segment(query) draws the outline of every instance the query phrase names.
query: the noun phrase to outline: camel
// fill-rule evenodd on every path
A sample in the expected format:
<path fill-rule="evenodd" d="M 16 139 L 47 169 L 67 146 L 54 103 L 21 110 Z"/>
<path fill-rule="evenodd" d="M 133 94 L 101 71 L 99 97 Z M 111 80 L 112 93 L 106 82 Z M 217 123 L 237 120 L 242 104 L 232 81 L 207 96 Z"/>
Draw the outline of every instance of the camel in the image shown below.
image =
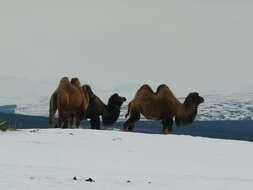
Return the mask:
<path fill-rule="evenodd" d="M 74 120 L 77 128 L 78 127 L 80 126 L 80 121 L 84 119 L 85 119 L 85 113 L 86 111 L 84 111 L 81 109 L 74 112 L 72 113 L 68 119 L 64 121 L 63 129 L 64 128 L 69 128 L 69 127 L 73 128 Z M 78 89 L 79 89 L 82 95 L 84 100 L 89 100 L 90 94 L 89 96 L 88 91 L 84 90 L 83 91 L 83 87 L 81 87 L 81 84 L 78 78 L 77 79 L 76 77 L 71 79 L 70 83 Z M 88 106 L 88 103 L 86 106 L 86 110 L 87 110 Z"/>
<path fill-rule="evenodd" d="M 145 84 L 137 91 L 134 98 L 128 105 L 128 111 L 126 117 L 130 114 L 129 118 L 123 125 L 123 129 L 126 131 L 133 131 L 135 124 L 140 118 L 140 113 L 146 118 L 152 120 L 161 120 L 163 128 L 163 133 L 167 134 L 172 131 L 173 119 L 175 116 L 175 122 L 177 126 L 187 125 L 192 124 L 197 114 L 199 104 L 204 103 L 204 98 L 200 96 L 197 92 L 193 92 L 188 95 L 185 99 L 184 103 L 180 103 L 174 95 L 167 85 L 163 84 L 158 86 L 157 90 L 155 94 L 149 85 Z"/>
<path fill-rule="evenodd" d="M 90 120 L 91 129 L 100 129 L 100 116 L 102 116 L 103 125 L 106 126 L 111 125 L 115 122 L 116 122 L 120 114 L 120 109 L 122 105 L 126 100 L 126 98 L 118 95 L 117 93 L 113 94 L 109 99 L 107 105 L 98 97 L 93 93 L 89 85 L 84 85 L 83 88 L 84 91 L 89 91 L 87 92 L 90 96 L 90 100 L 88 108 L 86 114 L 86 118 L 89 118 Z"/>
<path fill-rule="evenodd" d="M 75 126 L 79 127 L 80 123 L 81 113 L 85 113 L 88 107 L 89 101 L 89 96 L 83 92 L 78 78 L 73 78 L 70 83 L 68 77 L 63 77 L 60 81 L 58 88 L 55 90 L 51 97 L 50 101 L 49 116 L 48 123 L 51 128 L 52 122 L 52 120 L 58 109 L 59 118 L 55 126 L 55 128 L 60 128 L 64 122 L 69 121 L 70 121 L 70 125 L 73 126 L 73 121 L 76 120 Z M 63 126 L 66 128 L 66 125 Z"/>

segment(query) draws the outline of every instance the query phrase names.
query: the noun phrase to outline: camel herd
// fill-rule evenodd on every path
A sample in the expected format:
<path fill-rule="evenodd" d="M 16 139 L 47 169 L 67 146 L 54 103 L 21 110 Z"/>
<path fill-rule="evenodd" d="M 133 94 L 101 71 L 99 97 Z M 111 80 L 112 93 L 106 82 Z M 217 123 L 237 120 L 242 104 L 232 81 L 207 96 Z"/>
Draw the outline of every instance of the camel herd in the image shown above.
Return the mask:
<path fill-rule="evenodd" d="M 102 116 L 103 125 L 112 125 L 119 118 L 121 106 L 126 100 L 126 98 L 115 93 L 109 99 L 107 105 L 98 97 L 93 92 L 89 85 L 81 85 L 81 84 L 78 78 L 73 78 L 69 81 L 68 77 L 63 77 L 60 81 L 57 89 L 55 90 L 50 99 L 49 112 L 49 118 L 48 122 L 50 128 L 52 125 L 52 120 L 57 111 L 59 116 L 55 128 L 72 128 L 73 126 L 78 127 L 80 126 L 80 121 L 84 119 L 90 119 L 90 124 L 92 129 L 100 129 L 100 116 Z M 190 93 L 186 98 L 184 102 L 182 103 L 177 99 L 167 85 L 163 84 L 158 86 L 158 87 L 155 93 L 149 85 L 145 84 L 138 89 L 133 100 L 129 102 L 126 117 L 130 116 L 123 125 L 123 130 L 128 131 L 133 131 L 135 124 L 140 118 L 141 113 L 146 118 L 152 120 L 161 120 L 163 131 L 166 134 L 172 131 L 173 117 L 177 126 L 188 125 L 192 123 L 196 117 L 199 104 L 204 103 L 204 98 L 200 96 L 197 92 Z"/>

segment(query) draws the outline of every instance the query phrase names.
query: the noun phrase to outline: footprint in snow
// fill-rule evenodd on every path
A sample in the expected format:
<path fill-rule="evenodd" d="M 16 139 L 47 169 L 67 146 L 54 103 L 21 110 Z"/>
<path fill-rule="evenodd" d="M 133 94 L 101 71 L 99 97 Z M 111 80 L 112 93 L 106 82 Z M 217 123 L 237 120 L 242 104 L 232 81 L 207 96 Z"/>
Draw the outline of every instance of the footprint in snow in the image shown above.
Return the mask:
<path fill-rule="evenodd" d="M 117 138 L 113 138 L 112 141 L 122 141 L 122 138 L 118 137 Z"/>
<path fill-rule="evenodd" d="M 34 129 L 29 131 L 31 132 L 29 133 L 34 133 L 39 132 L 39 129 Z"/>
<path fill-rule="evenodd" d="M 88 178 L 84 180 L 87 182 L 94 182 L 96 181 L 91 178 Z M 77 181 L 77 177 L 75 175 L 73 178 L 74 181 Z"/>
<path fill-rule="evenodd" d="M 96 181 L 91 178 L 89 178 L 84 181 L 89 182 L 94 182 Z"/>

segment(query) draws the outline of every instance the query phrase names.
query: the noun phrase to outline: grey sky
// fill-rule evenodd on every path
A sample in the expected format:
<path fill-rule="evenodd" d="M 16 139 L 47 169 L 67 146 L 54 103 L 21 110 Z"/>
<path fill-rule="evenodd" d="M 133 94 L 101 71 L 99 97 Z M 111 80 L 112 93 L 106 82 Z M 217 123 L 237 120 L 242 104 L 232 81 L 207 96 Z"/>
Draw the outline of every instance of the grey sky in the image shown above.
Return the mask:
<path fill-rule="evenodd" d="M 253 13 L 253 2 L 245 0 L 237 1 L 222 0 L 218 1 L 208 0 L 204 1 L 198 0 L 179 0 L 175 1 L 165 0 L 129 0 L 125 1 L 117 0 L 94 0 L 88 1 L 66 0 L 1 0 L 0 5 L 0 62 L 1 66 L 0 73 L 1 77 L 14 76 L 18 78 L 27 78 L 37 81 L 50 81 L 54 84 L 62 76 L 78 76 L 85 83 L 90 83 L 97 89 L 110 91 L 116 89 L 132 94 L 142 83 L 149 83 L 154 87 L 161 83 L 166 83 L 172 88 L 176 95 L 185 95 L 190 91 L 196 90 L 202 93 L 210 93 L 219 90 L 240 90 L 240 88 L 251 88 L 253 80 L 252 73 L 253 27 L 252 23 Z"/>

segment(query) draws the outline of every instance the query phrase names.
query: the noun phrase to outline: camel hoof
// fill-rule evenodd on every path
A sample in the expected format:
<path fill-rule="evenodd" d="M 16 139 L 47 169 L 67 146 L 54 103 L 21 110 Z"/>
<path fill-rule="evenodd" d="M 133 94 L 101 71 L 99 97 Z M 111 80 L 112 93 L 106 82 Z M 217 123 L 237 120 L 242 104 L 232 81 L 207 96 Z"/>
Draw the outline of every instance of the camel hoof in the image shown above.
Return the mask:
<path fill-rule="evenodd" d="M 168 129 L 164 129 L 163 132 L 163 134 L 168 134 L 172 132 Z"/>
<path fill-rule="evenodd" d="M 122 131 L 128 131 L 128 127 L 127 126 L 123 126 Z"/>

